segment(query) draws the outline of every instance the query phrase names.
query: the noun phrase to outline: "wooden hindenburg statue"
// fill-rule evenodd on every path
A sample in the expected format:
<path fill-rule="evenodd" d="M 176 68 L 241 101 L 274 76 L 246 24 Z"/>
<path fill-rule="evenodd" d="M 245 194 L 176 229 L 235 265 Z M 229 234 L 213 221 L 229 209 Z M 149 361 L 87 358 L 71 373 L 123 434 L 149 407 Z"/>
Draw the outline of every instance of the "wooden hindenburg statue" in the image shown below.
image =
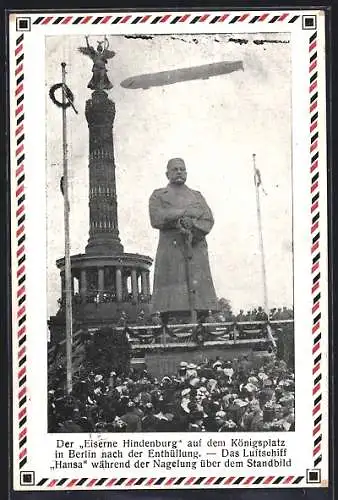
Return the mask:
<path fill-rule="evenodd" d="M 206 236 L 213 227 L 214 221 L 212 213 L 201 193 L 186 186 L 187 173 L 184 161 L 179 158 L 174 158 L 168 162 L 166 174 L 169 180 L 167 187 L 155 190 L 151 196 L 149 203 L 150 219 L 152 227 L 159 229 L 160 234 L 155 266 L 152 302 L 152 310 L 164 313 L 187 312 L 205 312 L 209 310 L 216 310 L 217 301 L 210 269 Z"/>

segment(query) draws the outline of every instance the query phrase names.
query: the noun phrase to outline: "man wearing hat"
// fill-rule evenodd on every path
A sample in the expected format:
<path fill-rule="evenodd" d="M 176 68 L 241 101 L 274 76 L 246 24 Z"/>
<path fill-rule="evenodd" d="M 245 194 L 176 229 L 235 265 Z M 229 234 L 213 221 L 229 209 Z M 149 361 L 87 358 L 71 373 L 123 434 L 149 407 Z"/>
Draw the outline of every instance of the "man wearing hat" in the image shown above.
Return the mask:
<path fill-rule="evenodd" d="M 156 428 L 158 420 L 154 415 L 154 408 L 152 403 L 149 402 L 145 404 L 144 411 L 144 415 L 142 418 L 141 425 L 143 433 L 144 432 L 154 432 L 158 429 Z"/>
<path fill-rule="evenodd" d="M 174 158 L 168 161 L 166 175 L 170 183 L 164 188 L 158 189 L 153 192 L 149 201 L 150 224 L 161 232 L 156 257 L 152 303 L 153 310 L 160 311 L 163 316 L 173 314 L 191 312 L 193 296 L 193 310 L 200 311 L 216 310 L 217 301 L 209 265 L 207 245 L 205 238 L 212 228 L 214 223 L 212 212 L 200 192 L 191 189 L 185 185 L 187 174 L 184 160 L 180 158 Z"/>
<path fill-rule="evenodd" d="M 182 382 L 186 381 L 188 377 L 187 374 L 187 369 L 188 363 L 184 361 L 181 361 L 179 366 L 178 373 L 178 377 L 180 381 L 181 382 Z"/>
<path fill-rule="evenodd" d="M 197 366 L 193 363 L 189 363 L 187 366 L 187 370 L 186 372 L 187 378 L 196 378 L 197 376 L 197 369 L 196 371 Z"/>
<path fill-rule="evenodd" d="M 121 416 L 121 420 L 126 423 L 126 432 L 140 432 L 141 430 L 141 418 L 136 411 L 135 403 L 131 401 L 129 401 L 126 406 L 127 406 L 125 414 Z"/>

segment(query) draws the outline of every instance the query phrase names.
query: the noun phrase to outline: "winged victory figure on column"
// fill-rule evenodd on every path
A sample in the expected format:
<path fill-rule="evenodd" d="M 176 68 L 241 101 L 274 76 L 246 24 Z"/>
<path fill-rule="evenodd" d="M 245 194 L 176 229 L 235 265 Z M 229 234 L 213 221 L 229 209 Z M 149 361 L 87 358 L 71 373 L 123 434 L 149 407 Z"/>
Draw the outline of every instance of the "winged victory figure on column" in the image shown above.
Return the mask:
<path fill-rule="evenodd" d="M 93 66 L 92 71 L 93 75 L 87 87 L 93 90 L 110 90 L 113 86 L 108 77 L 107 74 L 106 64 L 108 63 L 108 59 L 112 59 L 115 55 L 115 51 L 109 50 L 109 43 L 106 36 L 103 41 L 97 41 L 97 48 L 95 49 L 89 43 L 89 38 L 90 37 L 86 36 L 86 46 L 78 49 L 81 53 L 90 57 L 93 62 Z"/>

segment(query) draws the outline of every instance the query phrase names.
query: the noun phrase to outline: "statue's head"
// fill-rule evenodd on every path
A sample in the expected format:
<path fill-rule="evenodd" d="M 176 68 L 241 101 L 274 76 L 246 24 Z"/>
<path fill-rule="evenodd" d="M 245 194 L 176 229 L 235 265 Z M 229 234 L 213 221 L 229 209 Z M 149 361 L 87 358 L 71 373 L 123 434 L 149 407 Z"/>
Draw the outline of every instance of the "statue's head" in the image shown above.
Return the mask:
<path fill-rule="evenodd" d="M 173 158 L 168 161 L 166 174 L 168 179 L 171 184 L 184 184 L 187 178 L 187 173 L 185 163 L 183 159 L 179 158 Z"/>
<path fill-rule="evenodd" d="M 102 51 L 103 53 L 103 42 L 98 41 L 97 44 L 98 44 L 97 47 L 97 52 L 101 53 Z"/>

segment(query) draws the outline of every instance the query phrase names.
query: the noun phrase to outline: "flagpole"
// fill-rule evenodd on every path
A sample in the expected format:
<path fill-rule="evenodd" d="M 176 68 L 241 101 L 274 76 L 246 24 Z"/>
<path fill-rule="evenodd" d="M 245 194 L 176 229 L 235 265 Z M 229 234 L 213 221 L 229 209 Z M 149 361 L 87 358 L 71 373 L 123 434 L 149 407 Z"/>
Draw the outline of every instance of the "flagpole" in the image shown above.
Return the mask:
<path fill-rule="evenodd" d="M 259 243 L 261 258 L 261 266 L 262 274 L 263 290 L 264 310 L 269 321 L 269 308 L 267 286 L 266 272 L 265 257 L 263 236 L 261 215 L 260 194 L 259 187 L 261 183 L 260 173 L 256 167 L 256 155 L 257 154 L 253 153 L 253 162 L 254 178 L 256 194 L 256 202 L 257 216 L 259 239 Z M 276 343 L 272 333 L 272 329 L 268 321 L 267 326 L 267 332 L 269 339 L 276 349 Z"/>
<path fill-rule="evenodd" d="M 64 222 L 65 244 L 65 288 L 66 334 L 66 366 L 67 392 L 71 394 L 72 388 L 72 331 L 73 327 L 72 314 L 72 282 L 71 271 L 70 248 L 69 208 L 68 183 L 68 157 L 67 134 L 67 118 L 66 111 L 67 107 L 66 86 L 66 62 L 61 62 L 62 72 L 62 102 L 63 152 L 63 186 L 64 208 Z"/>
<path fill-rule="evenodd" d="M 259 243 L 261 259 L 261 264 L 263 287 L 264 310 L 269 317 L 268 300 L 267 290 L 266 273 L 265 258 L 263 237 L 261 217 L 260 195 L 259 188 L 260 182 L 258 182 L 257 170 L 256 165 L 256 155 L 254 152 L 253 156 L 253 162 L 254 176 L 256 192 L 256 199 L 257 219 L 258 223 Z"/>

